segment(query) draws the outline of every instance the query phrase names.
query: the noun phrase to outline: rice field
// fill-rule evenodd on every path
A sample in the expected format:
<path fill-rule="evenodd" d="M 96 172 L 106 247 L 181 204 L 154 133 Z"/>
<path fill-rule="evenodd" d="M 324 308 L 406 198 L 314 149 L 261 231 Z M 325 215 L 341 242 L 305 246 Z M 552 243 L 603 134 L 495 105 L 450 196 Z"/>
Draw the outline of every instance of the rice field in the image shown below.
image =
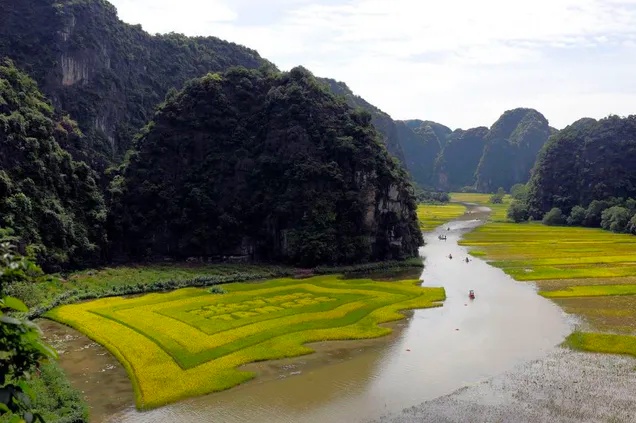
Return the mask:
<path fill-rule="evenodd" d="M 490 203 L 491 194 L 475 193 L 451 193 L 451 202 L 472 203 L 488 207 L 492 210 L 489 221 L 496 222 L 507 222 L 507 210 L 512 198 L 508 195 L 505 196 L 502 204 L 496 204 Z"/>
<path fill-rule="evenodd" d="M 590 351 L 620 353 L 636 355 L 636 237 L 628 234 L 614 234 L 600 229 L 546 226 L 538 224 L 489 223 L 466 235 L 461 244 L 472 247 L 471 254 L 486 258 L 493 265 L 499 267 L 518 281 L 536 281 L 541 295 L 553 300 L 568 313 L 583 317 L 582 329 L 569 337 L 565 344 L 575 348 Z"/>
<path fill-rule="evenodd" d="M 462 204 L 451 204 L 436 205 L 422 204 L 418 205 L 417 212 L 420 228 L 423 231 L 430 231 L 443 224 L 449 221 L 459 217 L 465 214 L 466 209 Z"/>
<path fill-rule="evenodd" d="M 443 288 L 421 288 L 416 280 L 381 282 L 368 279 L 344 279 L 336 275 L 302 279 L 277 279 L 259 283 L 239 283 L 223 285 L 226 294 L 214 294 L 205 289 L 187 288 L 168 293 L 152 294 L 131 298 L 115 297 L 59 307 L 47 313 L 46 317 L 71 326 L 109 349 L 125 367 L 133 384 L 138 409 L 150 409 L 185 398 L 227 389 L 253 378 L 253 373 L 237 369 L 242 365 L 253 362 L 309 354 L 313 350 L 304 344 L 317 341 L 373 338 L 387 335 L 391 330 L 378 324 L 403 319 L 402 310 L 440 306 L 445 297 Z"/>

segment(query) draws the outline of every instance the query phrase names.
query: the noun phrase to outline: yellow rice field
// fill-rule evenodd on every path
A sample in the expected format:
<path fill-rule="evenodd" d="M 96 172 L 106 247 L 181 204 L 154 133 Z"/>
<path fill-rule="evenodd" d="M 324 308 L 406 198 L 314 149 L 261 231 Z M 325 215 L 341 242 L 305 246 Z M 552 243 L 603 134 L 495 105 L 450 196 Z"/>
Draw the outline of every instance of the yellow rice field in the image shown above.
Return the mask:
<path fill-rule="evenodd" d="M 465 214 L 466 208 L 460 204 L 447 204 L 439 205 L 419 204 L 417 210 L 417 214 L 421 231 L 430 231 L 443 224 L 449 221 L 459 217 Z"/>
<path fill-rule="evenodd" d="M 536 281 L 542 295 L 553 300 L 567 312 L 583 317 L 583 332 L 577 332 L 568 338 L 567 345 L 589 351 L 620 353 L 636 355 L 636 285 L 636 237 L 628 234 L 615 234 L 599 229 L 546 226 L 539 224 L 490 223 L 466 235 L 461 244 L 472 247 L 471 254 L 482 256 L 519 281 Z"/>
<path fill-rule="evenodd" d="M 114 297 L 59 307 L 49 312 L 46 317 L 74 327 L 110 350 L 125 367 L 133 384 L 138 408 L 148 409 L 189 397 L 227 389 L 253 378 L 254 374 L 236 368 L 251 362 L 296 356 L 313 352 L 304 344 L 315 341 L 372 338 L 388 334 L 391 330 L 377 324 L 402 319 L 401 310 L 439 306 L 445 297 L 443 288 L 421 288 L 416 279 L 393 282 L 380 282 L 367 279 L 341 279 L 337 274 L 303 279 L 278 279 L 260 283 L 241 283 L 224 285 L 225 294 L 213 294 L 203 289 L 187 288 L 163 294 L 151 294 L 133 298 Z"/>

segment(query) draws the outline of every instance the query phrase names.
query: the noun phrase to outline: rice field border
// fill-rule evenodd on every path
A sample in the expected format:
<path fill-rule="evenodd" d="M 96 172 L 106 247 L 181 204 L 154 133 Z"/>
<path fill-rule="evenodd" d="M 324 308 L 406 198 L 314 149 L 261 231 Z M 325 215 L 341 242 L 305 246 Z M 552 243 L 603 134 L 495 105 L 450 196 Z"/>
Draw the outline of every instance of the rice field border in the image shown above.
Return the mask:
<path fill-rule="evenodd" d="M 150 294 L 133 298 L 114 297 L 58 307 L 48 312 L 45 317 L 71 326 L 107 348 L 124 366 L 133 384 L 137 408 L 150 409 L 190 397 L 228 389 L 253 378 L 254 373 L 237 369 L 242 365 L 252 362 L 298 356 L 314 351 L 304 344 L 318 341 L 375 338 L 389 334 L 392 329 L 378 325 L 404 318 L 403 310 L 440 306 L 445 297 L 444 288 L 422 288 L 417 279 L 394 282 L 381 282 L 368 279 L 344 279 L 339 274 L 301 279 L 275 279 L 260 283 L 239 283 L 224 285 L 225 294 L 221 295 L 197 288 L 187 288 L 163 294 Z"/>

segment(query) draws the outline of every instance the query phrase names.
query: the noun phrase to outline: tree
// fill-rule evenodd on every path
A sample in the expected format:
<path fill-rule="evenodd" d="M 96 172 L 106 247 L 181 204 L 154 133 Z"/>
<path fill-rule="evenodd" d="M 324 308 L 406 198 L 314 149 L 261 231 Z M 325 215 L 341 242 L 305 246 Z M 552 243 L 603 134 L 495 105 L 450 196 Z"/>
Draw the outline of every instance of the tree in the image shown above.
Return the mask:
<path fill-rule="evenodd" d="M 620 233 L 625 232 L 630 221 L 633 215 L 627 208 L 620 206 L 614 206 L 607 209 L 602 212 L 601 223 L 602 228 L 613 232 Z"/>
<path fill-rule="evenodd" d="M 502 204 L 504 198 L 506 194 L 505 190 L 501 187 L 500 187 L 497 192 L 490 197 L 490 203 L 495 204 Z"/>
<path fill-rule="evenodd" d="M 542 221 L 544 225 L 552 226 L 556 226 L 561 225 L 565 223 L 565 219 L 563 214 L 560 209 L 555 207 L 551 209 L 548 213 L 545 214 Z"/>
<path fill-rule="evenodd" d="M 627 231 L 632 234 L 636 235 L 636 213 L 630 220 L 629 225 L 628 223 Z"/>
<path fill-rule="evenodd" d="M 513 199 L 521 201 L 526 201 L 528 190 L 527 186 L 524 184 L 516 184 L 511 187 L 510 192 L 511 195 Z"/>
<path fill-rule="evenodd" d="M 582 226 L 586 216 L 586 209 L 578 205 L 573 207 L 571 211 L 570 215 L 567 219 L 567 224 L 571 226 Z"/>
<path fill-rule="evenodd" d="M 583 222 L 584 226 L 593 227 L 599 227 L 601 223 L 602 212 L 609 207 L 606 201 L 593 200 L 589 205 L 586 211 L 585 218 Z"/>
<path fill-rule="evenodd" d="M 11 416 L 11 422 L 23 422 L 30 423 L 40 421 L 44 421 L 40 415 L 32 412 L 31 407 L 32 394 L 28 385 L 32 372 L 42 360 L 56 357 L 56 352 L 40 339 L 40 332 L 35 324 L 20 317 L 15 313 L 23 313 L 28 311 L 27 307 L 17 298 L 2 295 L 7 284 L 29 280 L 40 271 L 30 259 L 21 256 L 15 252 L 15 247 L 7 242 L 1 242 L 0 248 L 0 304 L 0 416 L 7 415 Z"/>
<path fill-rule="evenodd" d="M 507 217 L 516 223 L 522 222 L 527 220 L 529 216 L 527 204 L 523 202 L 518 200 L 514 200 L 510 205 L 507 212 Z"/>

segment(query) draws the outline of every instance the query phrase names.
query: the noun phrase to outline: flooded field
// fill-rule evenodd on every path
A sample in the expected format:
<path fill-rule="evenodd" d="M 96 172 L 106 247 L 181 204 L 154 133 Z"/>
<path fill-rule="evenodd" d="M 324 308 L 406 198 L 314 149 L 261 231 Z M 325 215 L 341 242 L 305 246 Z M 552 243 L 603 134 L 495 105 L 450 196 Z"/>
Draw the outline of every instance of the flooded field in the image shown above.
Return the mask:
<path fill-rule="evenodd" d="M 479 217 L 485 211 L 474 207 L 471 214 L 426 235 L 426 246 L 420 250 L 426 265 L 422 277 L 424 286 L 444 286 L 448 298 L 442 308 L 410 312 L 408 319 L 392 324 L 394 331 L 390 336 L 373 340 L 332 342 L 312 344 L 317 350 L 317 354 L 291 359 L 252 364 L 246 367 L 260 374 L 255 380 L 224 392 L 191 399 L 147 412 L 134 410 L 132 389 L 124 371 L 106 351 L 70 329 L 47 322 L 44 329 L 49 335 L 57 333 L 60 342 L 62 366 L 66 369 L 75 385 L 84 391 L 91 406 L 92 422 L 163 422 L 186 421 L 260 422 L 359 422 L 372 420 L 449 394 L 465 386 L 477 383 L 510 370 L 521 364 L 544 357 L 569 334 L 571 328 L 564 313 L 553 303 L 537 295 L 533 285 L 517 283 L 500 271 L 475 257 L 466 262 L 467 250 L 456 243 L 463 234 L 480 224 Z M 470 288 L 477 294 L 474 302 L 467 299 Z M 447 235 L 447 240 L 437 239 L 440 234 Z"/>

